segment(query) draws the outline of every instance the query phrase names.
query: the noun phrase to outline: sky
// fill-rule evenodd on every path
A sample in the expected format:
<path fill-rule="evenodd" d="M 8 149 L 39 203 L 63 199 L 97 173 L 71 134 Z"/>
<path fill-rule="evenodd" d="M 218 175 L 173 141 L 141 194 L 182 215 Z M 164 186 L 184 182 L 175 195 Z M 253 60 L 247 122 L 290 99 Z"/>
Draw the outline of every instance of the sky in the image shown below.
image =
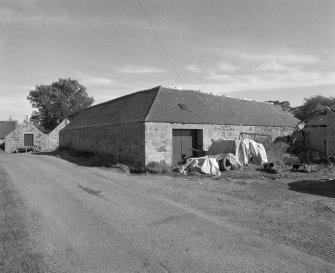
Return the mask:
<path fill-rule="evenodd" d="M 21 121 L 34 111 L 26 97 L 36 85 L 49 84 L 61 78 L 73 78 L 86 87 L 89 95 L 94 97 L 96 104 L 127 94 L 159 85 L 187 89 L 199 90 L 203 92 L 262 101 L 271 100 L 289 100 L 292 106 L 301 105 L 306 97 L 316 95 L 335 96 L 335 1 L 329 0 L 147 0 L 0 0 L 0 120 L 15 119 Z"/>

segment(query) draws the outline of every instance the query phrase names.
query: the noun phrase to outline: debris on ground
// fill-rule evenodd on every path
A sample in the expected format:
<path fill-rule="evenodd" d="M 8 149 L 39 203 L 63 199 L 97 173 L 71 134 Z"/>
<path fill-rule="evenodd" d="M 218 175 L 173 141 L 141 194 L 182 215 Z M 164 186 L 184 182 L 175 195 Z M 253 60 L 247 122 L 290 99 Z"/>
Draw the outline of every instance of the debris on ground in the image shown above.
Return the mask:
<path fill-rule="evenodd" d="M 302 164 L 292 164 L 292 166 L 293 170 L 298 171 L 304 171 L 309 173 L 310 172 L 316 172 L 318 170 L 318 166 L 315 164 L 310 164 L 304 163 Z"/>
<path fill-rule="evenodd" d="M 274 164 L 275 163 L 271 162 L 269 163 L 265 163 L 263 166 L 263 167 L 266 172 L 273 173 L 279 173 L 282 169 L 282 167 Z"/>

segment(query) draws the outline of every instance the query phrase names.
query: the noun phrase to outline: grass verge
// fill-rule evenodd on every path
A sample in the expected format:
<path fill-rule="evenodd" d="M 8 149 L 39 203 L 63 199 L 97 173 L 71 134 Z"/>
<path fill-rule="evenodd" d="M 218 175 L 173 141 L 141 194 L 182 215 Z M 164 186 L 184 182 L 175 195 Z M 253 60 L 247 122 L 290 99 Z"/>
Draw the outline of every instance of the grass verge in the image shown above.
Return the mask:
<path fill-rule="evenodd" d="M 56 156 L 61 158 L 72 163 L 82 166 L 89 167 L 98 167 L 115 168 L 125 173 L 140 174 L 146 173 L 157 174 L 171 174 L 171 167 L 164 163 L 152 162 L 148 163 L 148 165 L 144 167 L 137 163 L 135 163 L 130 160 L 123 160 L 119 161 L 111 154 L 96 154 L 92 152 L 84 151 L 79 151 L 73 150 L 69 148 L 62 148 L 48 154 Z"/>
<path fill-rule="evenodd" d="M 29 217 L 25 206 L 17 191 L 14 188 L 5 170 L 0 165 L 0 272 L 27 273 L 37 273 L 48 272 L 50 271 L 43 258 L 42 254 L 34 250 L 33 243 L 30 238 L 28 227 Z"/>

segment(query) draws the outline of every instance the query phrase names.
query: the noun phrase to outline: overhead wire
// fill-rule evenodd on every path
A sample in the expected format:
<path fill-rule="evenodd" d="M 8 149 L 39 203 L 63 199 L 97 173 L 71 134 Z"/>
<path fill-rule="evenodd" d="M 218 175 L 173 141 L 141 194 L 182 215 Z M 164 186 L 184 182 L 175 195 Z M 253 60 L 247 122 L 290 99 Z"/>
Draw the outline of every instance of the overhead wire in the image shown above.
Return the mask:
<path fill-rule="evenodd" d="M 146 19 L 152 30 L 156 39 L 157 39 L 158 43 L 160 46 L 165 56 L 169 62 L 180 83 L 183 83 L 182 77 L 180 75 L 177 70 L 164 45 L 153 25 L 145 9 L 140 0 L 137 0 L 137 2 Z"/>

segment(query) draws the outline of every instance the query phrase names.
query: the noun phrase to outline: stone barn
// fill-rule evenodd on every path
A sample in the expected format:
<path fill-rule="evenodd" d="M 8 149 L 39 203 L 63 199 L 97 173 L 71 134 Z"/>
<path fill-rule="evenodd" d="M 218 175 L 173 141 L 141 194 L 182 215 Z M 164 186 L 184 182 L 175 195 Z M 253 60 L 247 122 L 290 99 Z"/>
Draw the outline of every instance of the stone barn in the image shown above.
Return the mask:
<path fill-rule="evenodd" d="M 43 133 L 34 126 L 32 122 L 26 121 L 16 127 L 16 129 L 10 133 L 5 137 L 5 152 L 11 153 L 17 150 L 17 148 L 30 147 L 34 146 L 38 151 L 52 151 L 59 147 L 59 131 L 65 127 L 69 122 L 65 120 L 59 124 L 53 131 L 48 134 Z"/>
<path fill-rule="evenodd" d="M 217 96 L 196 91 L 172 89 L 158 86 L 152 89 L 137 92 L 87 108 L 73 119 L 70 124 L 60 132 L 60 146 L 78 150 L 113 155 L 117 161 L 144 166 L 151 162 L 165 163 L 171 165 L 181 160 L 183 154 L 187 157 L 193 154 L 191 148 L 207 150 L 215 139 L 238 139 L 243 135 L 266 135 L 274 139 L 278 136 L 290 135 L 298 122 L 297 118 L 271 104 L 237 99 L 223 96 Z"/>

